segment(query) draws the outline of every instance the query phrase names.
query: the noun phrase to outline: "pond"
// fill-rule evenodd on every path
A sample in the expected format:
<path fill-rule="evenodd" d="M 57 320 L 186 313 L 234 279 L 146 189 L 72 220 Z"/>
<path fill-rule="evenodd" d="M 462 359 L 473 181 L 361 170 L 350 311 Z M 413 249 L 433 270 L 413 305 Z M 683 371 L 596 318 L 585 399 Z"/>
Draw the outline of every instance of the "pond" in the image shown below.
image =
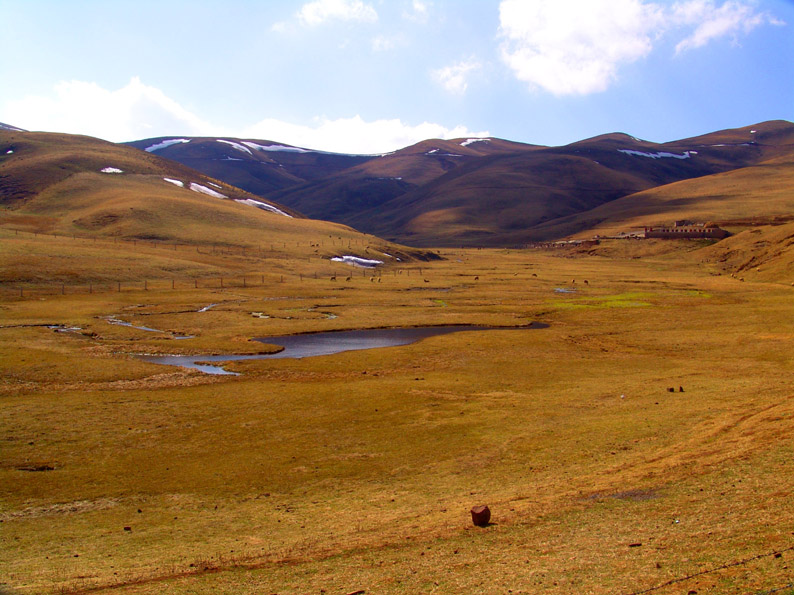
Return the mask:
<path fill-rule="evenodd" d="M 223 362 L 268 359 L 301 358 L 335 354 L 339 352 L 407 345 L 429 337 L 459 332 L 494 330 L 521 330 L 547 328 L 546 324 L 534 322 L 528 326 L 518 327 L 497 327 L 452 325 L 442 326 L 335 331 L 272 337 L 260 337 L 253 340 L 268 344 L 280 346 L 284 349 L 276 353 L 247 355 L 197 355 L 186 356 L 164 355 L 139 355 L 140 359 L 152 363 L 181 366 L 212 374 L 236 375 L 236 373 L 225 370 L 222 366 L 212 365 L 212 362 Z"/>

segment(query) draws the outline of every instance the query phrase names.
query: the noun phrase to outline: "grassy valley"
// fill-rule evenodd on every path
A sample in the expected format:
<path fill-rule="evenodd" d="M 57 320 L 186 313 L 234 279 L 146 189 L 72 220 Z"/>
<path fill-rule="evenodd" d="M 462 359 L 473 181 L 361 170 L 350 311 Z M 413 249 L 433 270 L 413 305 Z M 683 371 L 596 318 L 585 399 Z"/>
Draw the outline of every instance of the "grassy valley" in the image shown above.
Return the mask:
<path fill-rule="evenodd" d="M 599 244 L 541 249 L 409 248 L 337 224 L 307 219 L 285 206 L 281 214 L 234 200 L 265 200 L 146 152 L 85 139 L 5 131 L 0 132 L 0 441 L 0 590 L 10 593 L 622 593 L 787 593 L 792 591 L 794 458 L 793 323 L 794 223 L 787 220 L 788 155 L 777 146 L 740 169 L 673 183 L 594 207 L 599 225 L 571 219 L 569 230 L 604 234 L 645 220 L 713 213 L 732 223 L 733 236 L 721 241 L 603 239 Z M 254 359 L 223 364 L 233 376 L 144 362 L 140 354 L 269 354 L 279 349 L 254 338 L 328 331 L 461 324 L 495 328 L 433 337 L 408 345 L 296 359 Z M 489 526 L 474 527 L 469 510 L 484 503 L 493 511 Z M 330 259 L 344 254 L 383 262 L 369 269 Z M 475 175 L 465 164 L 440 176 Z M 227 197 L 189 190 L 192 182 Z"/>

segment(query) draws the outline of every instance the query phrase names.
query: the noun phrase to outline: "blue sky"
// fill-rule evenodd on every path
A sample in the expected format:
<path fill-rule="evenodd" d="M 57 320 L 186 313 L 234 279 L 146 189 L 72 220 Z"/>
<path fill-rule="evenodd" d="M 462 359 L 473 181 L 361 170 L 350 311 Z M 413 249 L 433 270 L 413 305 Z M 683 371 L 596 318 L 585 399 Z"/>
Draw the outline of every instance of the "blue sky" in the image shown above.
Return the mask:
<path fill-rule="evenodd" d="M 318 149 L 366 153 L 389 151 L 429 137 L 495 136 L 535 144 L 560 145 L 615 130 L 658 142 L 774 119 L 794 119 L 794 4 L 791 0 L 407 0 L 204 1 L 200 0 L 0 0 L 0 121 L 27 129 L 86 134 L 118 142 L 158 136 L 206 135 L 266 139 Z"/>

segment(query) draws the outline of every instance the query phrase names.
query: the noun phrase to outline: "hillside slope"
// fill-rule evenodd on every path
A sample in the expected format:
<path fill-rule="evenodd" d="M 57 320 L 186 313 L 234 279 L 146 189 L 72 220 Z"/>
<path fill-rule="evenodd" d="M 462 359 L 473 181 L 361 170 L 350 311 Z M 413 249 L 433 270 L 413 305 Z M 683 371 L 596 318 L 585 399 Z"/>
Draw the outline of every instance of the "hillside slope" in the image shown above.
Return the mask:
<path fill-rule="evenodd" d="M 784 220 L 794 215 L 794 140 L 790 136 L 778 145 L 768 145 L 771 157 L 755 164 L 725 172 L 663 185 L 623 197 L 593 209 L 551 222 L 536 228 L 536 233 L 544 237 L 556 237 L 574 235 L 584 238 L 595 234 L 608 235 L 653 225 L 668 225 L 677 220 L 712 221 L 724 226 L 760 225 L 776 220 Z"/>
<path fill-rule="evenodd" d="M 352 155 L 310 150 L 266 140 L 205 137 L 160 137 L 130 142 L 125 144 L 153 154 L 175 161 L 252 193 L 262 196 L 312 180 L 323 178 L 377 157 L 369 155 Z"/>
<path fill-rule="evenodd" d="M 342 225 L 307 219 L 287 207 L 268 201 L 179 164 L 147 152 L 89 137 L 60 134 L 0 131 L 0 226 L 12 229 L 85 237 L 154 240 L 169 243 L 247 247 L 278 243 L 289 245 L 320 243 L 321 238 L 342 238 L 362 246 L 384 243 Z M 389 244 L 385 251 L 410 258 L 418 252 Z"/>
<path fill-rule="evenodd" d="M 133 143 L 186 163 L 195 158 L 197 167 L 227 181 L 239 180 L 243 187 L 314 218 L 339 222 L 376 235 L 418 246 L 483 245 L 497 246 L 558 239 L 573 233 L 584 233 L 624 211 L 626 202 L 607 208 L 613 201 L 685 180 L 695 179 L 758 165 L 788 156 L 794 135 L 794 124 L 784 121 L 773 121 L 661 144 L 645 141 L 620 133 L 602 135 L 560 147 L 544 147 L 491 138 L 483 139 L 427 140 L 389 154 L 374 156 L 333 155 L 265 141 L 244 141 L 236 139 L 169 139 L 144 147 L 152 141 Z M 638 214 L 662 220 L 671 213 L 668 205 L 661 204 L 657 213 L 652 200 Z M 694 209 L 697 219 L 708 213 L 723 219 L 722 208 Z M 749 170 L 745 176 L 764 175 L 761 170 Z"/>
<path fill-rule="evenodd" d="M 785 159 L 790 150 L 794 126 L 787 122 L 771 122 L 750 127 L 662 145 L 639 140 L 622 134 L 605 135 L 559 148 L 545 148 L 513 155 L 502 155 L 476 161 L 460 167 L 424 186 L 368 211 L 359 211 L 342 220 L 361 229 L 416 245 L 441 244 L 504 245 L 561 238 L 571 233 L 587 230 L 598 222 L 611 219 L 611 215 L 602 215 L 598 208 L 608 212 L 612 202 L 635 193 L 681 181 L 734 170 L 776 159 Z M 574 217 L 578 225 L 556 225 L 566 222 L 566 217 Z M 748 176 L 760 174 L 761 170 L 749 170 Z M 283 202 L 290 204 L 289 196 L 281 195 Z"/>

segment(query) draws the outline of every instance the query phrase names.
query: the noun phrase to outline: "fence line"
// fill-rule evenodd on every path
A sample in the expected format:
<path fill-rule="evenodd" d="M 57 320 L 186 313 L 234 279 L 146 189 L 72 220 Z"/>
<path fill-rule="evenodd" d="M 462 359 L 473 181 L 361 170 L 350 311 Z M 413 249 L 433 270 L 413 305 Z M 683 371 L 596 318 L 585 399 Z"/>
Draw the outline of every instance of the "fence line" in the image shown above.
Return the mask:
<path fill-rule="evenodd" d="M 698 577 L 710 574 L 730 568 L 744 565 L 757 560 L 768 557 L 781 557 L 783 553 L 794 550 L 794 545 L 783 549 L 756 555 L 745 559 L 727 563 L 711 569 L 672 579 L 661 584 L 644 590 L 632 592 L 626 595 L 642 595 L 648 593 L 679 583 Z M 764 595 L 764 593 L 774 593 L 793 585 L 789 584 L 770 591 L 759 592 L 757 595 Z"/>
<path fill-rule="evenodd" d="M 22 282 L 0 282 L 0 296 L 7 298 L 28 298 L 36 296 L 118 293 L 136 291 L 204 290 L 211 289 L 239 289 L 261 287 L 288 282 L 303 282 L 322 281 L 342 285 L 353 282 L 358 279 L 366 279 L 372 282 L 381 283 L 384 278 L 383 269 L 362 268 L 360 274 L 355 270 L 346 270 L 342 272 L 334 268 L 334 264 L 329 260 L 325 270 L 318 269 L 310 272 L 280 271 L 264 273 L 254 272 L 238 275 L 211 276 L 186 278 L 182 277 L 161 278 L 137 280 L 72 283 L 60 282 L 35 284 Z M 390 269 L 386 274 L 396 277 L 405 273 L 405 279 L 421 281 L 421 274 L 412 276 L 410 271 L 417 272 L 417 268 Z"/>

